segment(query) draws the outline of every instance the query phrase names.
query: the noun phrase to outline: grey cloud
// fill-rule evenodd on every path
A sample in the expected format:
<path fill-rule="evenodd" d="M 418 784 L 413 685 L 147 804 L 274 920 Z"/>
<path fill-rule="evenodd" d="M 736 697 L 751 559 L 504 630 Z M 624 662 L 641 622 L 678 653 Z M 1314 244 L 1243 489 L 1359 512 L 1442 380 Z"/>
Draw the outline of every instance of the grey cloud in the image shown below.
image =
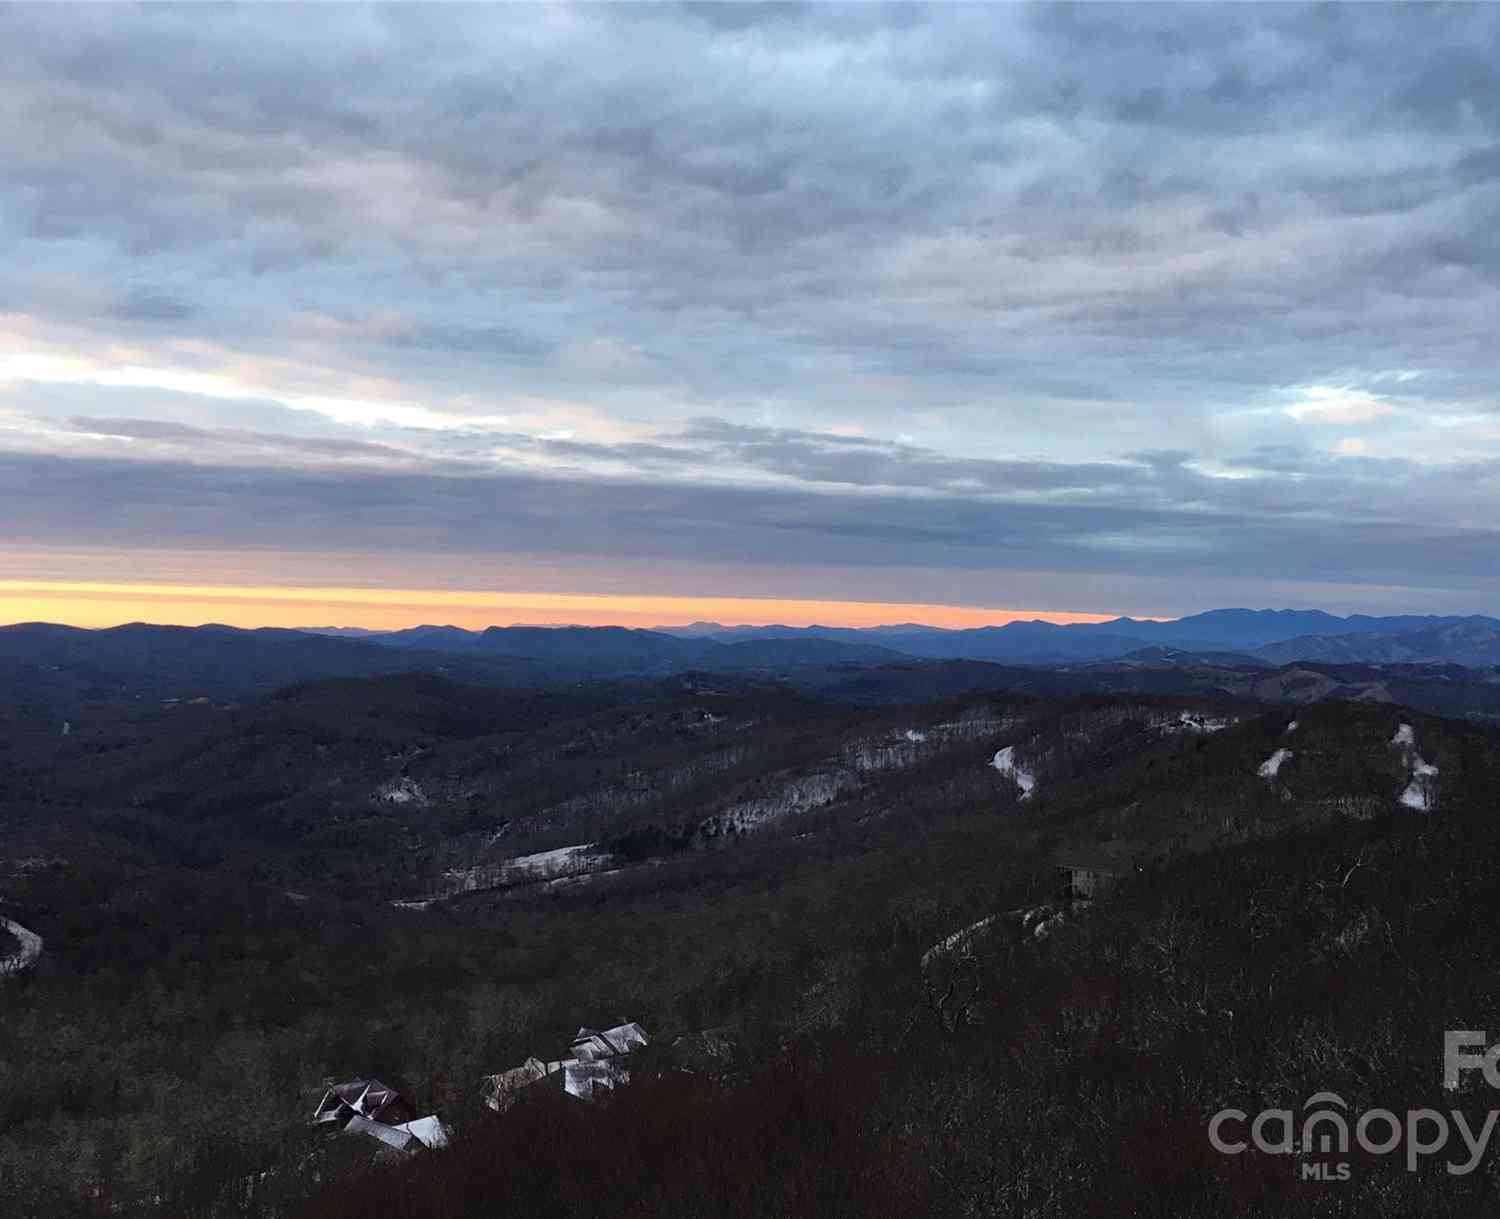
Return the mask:
<path fill-rule="evenodd" d="M 891 443 L 865 437 L 849 437 L 787 429 L 758 428 L 701 420 L 683 431 L 683 439 L 706 441 L 716 457 L 767 472 L 786 475 L 804 483 L 949 491 L 988 492 L 1092 492 L 1140 485 L 1149 475 L 1137 466 L 1114 463 L 1071 463 L 957 458 L 911 444 Z"/>
<path fill-rule="evenodd" d="M 196 310 L 192 305 L 165 294 L 139 291 L 131 293 L 114 308 L 115 315 L 126 321 L 167 322 L 182 322 L 194 316 Z"/>
<path fill-rule="evenodd" d="M 431 350 L 530 359 L 544 355 L 556 345 L 509 327 L 488 326 L 438 325 L 421 327 L 401 334 L 393 340 L 395 345 Z"/>
<path fill-rule="evenodd" d="M 1299 384 L 1371 385 L 1383 369 L 1422 369 L 1402 395 L 1402 426 L 1493 414 L 1500 275 L 1496 46 L 1500 13 L 1494 6 L 1046 6 L 667 6 L 360 8 L 261 9 L 11 7 L 0 11 L 0 65 L 9 95 L 0 133 L 0 300 L 72 351 L 136 348 L 164 361 L 183 345 L 214 345 L 261 367 L 299 364 L 451 410 L 501 416 L 554 400 L 624 425 L 635 441 L 543 440 L 515 429 L 406 437 L 388 428 L 356 433 L 264 405 L 35 390 L 36 412 L 200 427 L 204 461 L 273 450 L 296 462 L 405 463 L 428 473 L 509 459 L 568 465 L 575 502 L 589 469 L 686 485 L 738 470 L 824 491 L 804 504 L 832 537 L 831 492 L 890 490 L 949 503 L 952 517 L 849 516 L 846 541 L 883 526 L 895 545 L 969 554 L 945 530 L 961 502 L 1051 542 L 1052 560 L 1008 537 L 993 562 L 1132 562 L 1112 538 L 1133 527 L 1205 565 L 1231 550 L 1214 517 L 1363 529 L 1384 466 L 1309 455 L 1306 436 L 1274 409 Z M 1443 498 L 1415 465 L 1398 469 L 1392 519 L 1437 505 L 1470 522 L 1474 505 Z M 1024 497 L 1060 513 L 1109 505 L 1109 520 L 1052 533 Z M 628 371 L 578 357 L 577 344 L 598 338 L 637 353 Z M 1500 453 L 1476 432 L 1465 455 L 1437 428 L 1424 435 L 1444 463 Z M 1255 477 L 1213 480 L 1178 452 Z M 742 540 L 796 529 L 795 515 Z M 309 333 L 303 314 L 341 323 Z M 163 431 L 142 443 L 192 444 Z M 701 521 L 688 535 L 729 537 Z"/>
<path fill-rule="evenodd" d="M 918 563 L 962 573 L 991 569 L 1106 574 L 1149 557 L 1152 574 L 1182 579 L 1244 577 L 1295 583 L 1393 584 L 1410 571 L 1410 551 L 1421 550 L 1425 582 L 1489 597 L 1497 590 L 1495 530 L 1395 518 L 1343 521 L 1305 520 L 1229 506 L 1208 512 L 1168 507 L 1144 509 L 1128 503 L 1053 505 L 859 495 L 832 495 L 500 475 L 478 477 L 264 470 L 0 456 L 0 502 L 16 545 L 175 546 L 191 549 L 258 548 L 280 551 L 450 555 L 598 556 L 602 564 L 657 559 L 708 564 L 897 570 Z"/>
<path fill-rule="evenodd" d="M 815 5 L 803 3 L 758 2 L 754 0 L 744 3 L 727 4 L 712 2 L 699 3 L 690 1 L 679 6 L 682 10 L 717 30 L 741 31 L 766 25 L 799 20 L 814 15 Z"/>
<path fill-rule="evenodd" d="M 1454 169 L 1455 175 L 1461 182 L 1468 183 L 1487 182 L 1500 177 L 1500 143 L 1488 147 L 1467 152 L 1459 158 Z"/>
<path fill-rule="evenodd" d="M 74 416 L 65 422 L 71 430 L 81 433 L 191 447 L 200 460 L 222 459 L 226 450 L 248 450 L 263 457 L 278 453 L 328 459 L 379 459 L 415 463 L 420 460 L 417 455 L 388 445 L 357 440 L 345 437 L 315 437 L 256 432 L 230 428 L 204 428 L 165 420 Z"/>
<path fill-rule="evenodd" d="M 1188 450 L 1146 450 L 1136 453 L 1127 455 L 1129 459 L 1160 469 L 1174 469 L 1183 465 L 1194 457 L 1194 453 Z"/>
<path fill-rule="evenodd" d="M 67 421 L 70 428 L 75 431 L 151 440 L 201 440 L 211 434 L 208 430 L 168 421 L 75 416 Z"/>

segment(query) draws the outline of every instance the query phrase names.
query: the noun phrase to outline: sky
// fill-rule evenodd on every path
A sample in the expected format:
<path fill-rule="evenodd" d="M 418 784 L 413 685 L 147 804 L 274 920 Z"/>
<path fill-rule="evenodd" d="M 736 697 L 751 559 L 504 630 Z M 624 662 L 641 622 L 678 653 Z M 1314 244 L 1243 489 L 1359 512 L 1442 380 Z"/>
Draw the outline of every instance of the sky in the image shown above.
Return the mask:
<path fill-rule="evenodd" d="M 1500 611 L 1500 5 L 943 5 L 45 6 L 0 7 L 0 619 L 404 625 L 416 621 L 929 621 L 958 626 L 1019 616 L 1173 616 L 1225 605 L 1442 613 Z"/>

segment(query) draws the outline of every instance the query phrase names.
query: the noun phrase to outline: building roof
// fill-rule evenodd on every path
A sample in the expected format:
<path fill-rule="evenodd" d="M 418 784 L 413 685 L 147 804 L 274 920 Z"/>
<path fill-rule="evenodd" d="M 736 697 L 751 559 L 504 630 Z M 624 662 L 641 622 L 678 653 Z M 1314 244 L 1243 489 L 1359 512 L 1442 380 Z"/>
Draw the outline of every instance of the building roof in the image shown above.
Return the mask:
<path fill-rule="evenodd" d="M 639 1024 L 631 1022 L 601 1032 L 581 1027 L 572 1042 L 572 1054 L 579 1060 L 589 1062 L 628 1053 L 647 1044 L 647 1034 Z"/>
<path fill-rule="evenodd" d="M 395 1130 L 409 1133 L 427 1149 L 436 1149 L 448 1146 L 449 1140 L 449 1131 L 435 1114 L 396 1125 Z"/>
<path fill-rule="evenodd" d="M 348 1111 L 354 1115 L 377 1120 L 403 1110 L 409 1112 L 400 1093 L 377 1080 L 367 1079 L 331 1085 L 325 1093 L 313 1116 L 313 1122 L 332 1122 Z"/>
<path fill-rule="evenodd" d="M 616 1061 L 580 1061 L 567 1066 L 560 1073 L 562 1090 L 568 1095 L 584 1099 L 590 1098 L 599 1090 L 607 1090 L 629 1081 L 629 1071 Z"/>
<path fill-rule="evenodd" d="M 483 1078 L 488 1091 L 485 1103 L 498 1111 L 508 1107 L 522 1091 L 545 1080 L 546 1086 L 576 1097 L 590 1097 L 600 1088 L 608 1089 L 629 1079 L 628 1071 L 616 1060 L 648 1044 L 648 1035 L 638 1023 L 630 1022 L 602 1031 L 581 1027 L 571 1043 L 571 1058 L 545 1062 L 532 1056 L 518 1067 Z"/>
<path fill-rule="evenodd" d="M 370 1135 L 395 1150 L 404 1151 L 411 1149 L 411 1145 L 418 1141 L 416 1135 L 408 1130 L 383 1124 L 356 1114 L 352 1117 L 344 1128 L 344 1133 L 360 1133 Z"/>
<path fill-rule="evenodd" d="M 1057 867 L 1072 870 L 1086 870 L 1122 876 L 1133 874 L 1137 866 L 1136 853 L 1128 848 L 1103 846 L 1061 849 L 1054 854 L 1054 863 Z"/>
<path fill-rule="evenodd" d="M 368 1135 L 397 1151 L 415 1151 L 418 1147 L 438 1149 L 449 1146 L 449 1132 L 437 1116 L 433 1115 L 394 1125 L 383 1123 L 355 1114 L 344 1127 L 344 1133 Z"/>

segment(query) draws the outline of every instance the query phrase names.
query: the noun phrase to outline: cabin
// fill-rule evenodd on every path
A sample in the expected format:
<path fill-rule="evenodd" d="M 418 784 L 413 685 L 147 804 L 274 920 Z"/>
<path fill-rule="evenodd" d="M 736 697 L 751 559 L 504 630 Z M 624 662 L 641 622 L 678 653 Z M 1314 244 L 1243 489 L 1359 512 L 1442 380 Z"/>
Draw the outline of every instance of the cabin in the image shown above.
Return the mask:
<path fill-rule="evenodd" d="M 516 1102 L 522 1094 L 534 1088 L 559 1091 L 566 1095 L 581 1099 L 590 1099 L 598 1092 L 629 1081 L 629 1070 L 624 1058 L 648 1043 L 647 1033 L 639 1024 L 631 1022 L 603 1031 L 581 1028 L 572 1040 L 569 1058 L 549 1061 L 530 1056 L 520 1066 L 484 1078 L 485 1102 L 494 1111 L 503 1112 Z"/>
<path fill-rule="evenodd" d="M 437 1116 L 433 1115 L 392 1126 L 358 1116 L 353 1117 L 344 1129 L 345 1133 L 364 1134 L 376 1139 L 392 1150 L 410 1153 L 422 1149 L 433 1150 L 448 1146 L 448 1131 Z"/>
<path fill-rule="evenodd" d="M 366 1135 L 377 1140 L 393 1151 L 410 1153 L 422 1149 L 437 1149 L 448 1145 L 448 1131 L 436 1114 L 417 1118 L 413 1108 L 400 1093 L 377 1080 L 363 1079 L 339 1084 L 330 1084 L 311 1118 L 314 1125 L 335 1125 L 345 1133 Z"/>
<path fill-rule="evenodd" d="M 1094 901 L 1104 896 L 1121 881 L 1130 878 L 1140 869 L 1132 853 L 1127 851 L 1102 849 L 1065 850 L 1055 857 L 1054 862 L 1059 888 L 1059 897 L 1066 901 Z"/>
<path fill-rule="evenodd" d="M 631 1022 L 603 1032 L 580 1028 L 571 1045 L 571 1056 L 583 1062 L 592 1062 L 627 1054 L 647 1044 L 647 1036 L 641 1025 Z"/>
<path fill-rule="evenodd" d="M 363 1079 L 329 1086 L 313 1115 L 312 1121 L 316 1124 L 337 1123 L 342 1127 L 355 1117 L 391 1125 L 412 1120 L 417 1116 L 407 1101 L 395 1090 L 374 1079 Z"/>

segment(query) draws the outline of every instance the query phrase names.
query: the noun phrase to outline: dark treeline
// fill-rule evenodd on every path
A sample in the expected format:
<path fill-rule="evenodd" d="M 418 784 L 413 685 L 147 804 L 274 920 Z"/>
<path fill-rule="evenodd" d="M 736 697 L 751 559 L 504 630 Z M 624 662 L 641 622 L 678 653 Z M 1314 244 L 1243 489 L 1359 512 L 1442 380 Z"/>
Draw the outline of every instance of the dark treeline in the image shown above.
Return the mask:
<path fill-rule="evenodd" d="M 1496 911 L 1495 733 L 1373 705 L 1305 708 L 1290 738 L 1286 708 L 1196 706 L 1239 721 L 1221 733 L 1164 732 L 1182 705 L 1148 701 L 958 703 L 854 712 L 774 691 L 526 706 L 470 704 L 451 686 L 382 681 L 309 688 L 174 740 L 124 746 L 93 776 L 38 767 L 7 777 L 0 908 L 46 937 L 36 972 L 0 987 L 0 1190 L 13 1215 L 325 1216 L 372 1209 L 401 1215 L 1180 1215 L 1484 1213 L 1493 1170 L 1450 1179 L 1438 1157 L 1412 1175 L 1395 1159 L 1359 1165 L 1350 1183 L 1301 1183 L 1287 1161 L 1213 1154 L 1205 1124 L 1218 1108 L 1300 1107 L 1315 1091 L 1336 1090 L 1354 1109 L 1451 1105 L 1438 1084 L 1443 1029 L 1500 1027 L 1485 936 Z M 655 1042 L 631 1085 L 598 1105 L 538 1102 L 495 1116 L 481 1105 L 479 1077 L 563 1049 L 576 1026 L 642 1022 Z M 418 911 L 391 907 L 466 850 L 529 818 L 539 823 L 499 840 L 512 853 L 579 841 L 578 830 L 613 826 L 627 866 L 576 884 L 492 889 Z M 375 1075 L 454 1127 L 454 1147 L 410 1161 L 375 1163 L 371 1145 L 307 1126 L 325 1078 Z M 1123 843 L 1139 850 L 1144 869 L 1106 901 L 1038 940 L 1004 913 L 1057 902 L 1056 850 Z M 853 768 L 857 781 L 755 832 L 684 844 L 670 835 L 832 767 Z M 1409 718 L 1443 785 L 1437 816 L 1396 811 L 1406 774 L 1390 737 Z M 735 1053 L 712 1070 L 681 1071 L 671 1043 L 706 1028 L 727 1029 Z M 260 802 L 245 785 L 226 811 L 211 789 L 235 765 L 283 784 Z M 1004 744 L 1036 771 L 1030 799 L 987 763 Z M 1001 915 L 960 954 L 921 964 L 931 947 L 960 928 Z M 434 795 L 425 807 L 384 804 L 370 793 L 406 776 Z M 1296 754 L 1275 784 L 1256 778 L 1257 765 L 1289 740 Z"/>

